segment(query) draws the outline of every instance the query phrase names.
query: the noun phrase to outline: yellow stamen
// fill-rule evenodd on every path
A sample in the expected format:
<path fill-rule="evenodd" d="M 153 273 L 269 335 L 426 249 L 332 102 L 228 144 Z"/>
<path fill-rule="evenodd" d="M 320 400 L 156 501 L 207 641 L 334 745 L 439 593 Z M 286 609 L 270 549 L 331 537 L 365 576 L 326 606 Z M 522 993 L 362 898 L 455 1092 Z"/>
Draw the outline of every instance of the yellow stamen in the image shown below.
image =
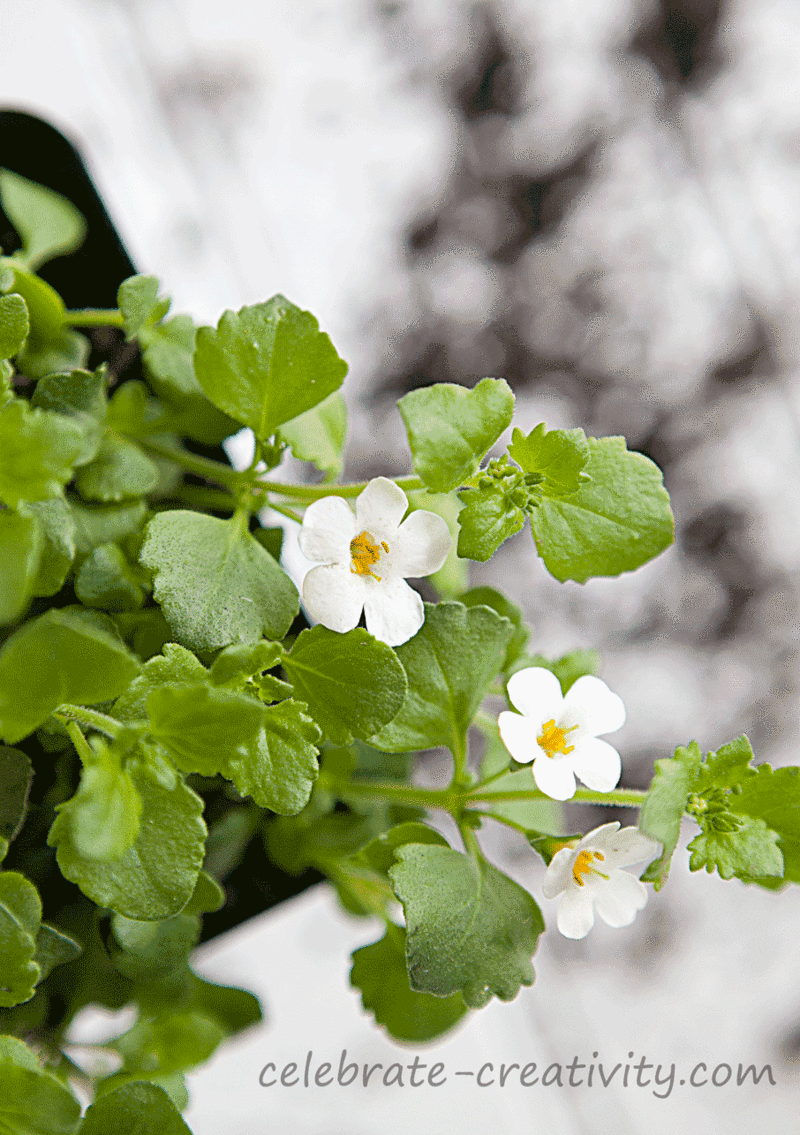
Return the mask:
<path fill-rule="evenodd" d="M 352 558 L 351 572 L 360 576 L 368 576 L 380 582 L 381 577 L 375 574 L 371 568 L 380 560 L 382 547 L 385 553 L 389 553 L 389 546 L 382 540 L 379 546 L 369 532 L 363 531 L 350 542 L 350 550 Z"/>
<path fill-rule="evenodd" d="M 566 733 L 570 732 L 577 728 L 577 724 L 565 730 L 562 726 L 556 726 L 555 720 L 551 719 L 543 725 L 542 732 L 537 741 L 548 757 L 552 758 L 559 754 L 566 755 L 574 750 L 574 746 L 566 746 Z"/>
<path fill-rule="evenodd" d="M 572 869 L 573 878 L 575 883 L 580 886 L 584 885 L 583 875 L 591 872 L 599 875 L 604 878 L 608 878 L 608 876 L 597 870 L 592 861 L 596 859 L 603 861 L 605 856 L 601 852 L 584 849 L 579 852 Z"/>

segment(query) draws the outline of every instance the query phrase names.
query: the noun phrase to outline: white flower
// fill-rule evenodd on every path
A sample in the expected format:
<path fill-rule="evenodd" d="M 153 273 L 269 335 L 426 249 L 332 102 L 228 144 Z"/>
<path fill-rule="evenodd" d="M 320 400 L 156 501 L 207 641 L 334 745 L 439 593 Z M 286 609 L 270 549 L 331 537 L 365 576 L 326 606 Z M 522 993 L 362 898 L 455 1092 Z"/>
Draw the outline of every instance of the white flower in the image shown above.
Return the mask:
<path fill-rule="evenodd" d="M 618 928 L 630 925 L 638 912 L 647 904 L 646 886 L 636 877 L 620 868 L 652 859 L 661 846 L 632 826 L 621 830 L 618 821 L 601 826 L 584 836 L 575 847 L 564 847 L 556 853 L 546 871 L 543 882 L 543 896 L 549 899 L 562 895 L 557 914 L 557 928 L 566 937 L 576 939 L 584 938 L 594 924 L 594 908 L 609 926 Z"/>
<path fill-rule="evenodd" d="M 504 711 L 499 715 L 498 726 L 504 745 L 519 764 L 533 762 L 533 776 L 539 789 L 554 799 L 567 800 L 575 794 L 577 776 L 591 789 L 607 793 L 617 785 L 621 772 L 620 755 L 609 743 L 598 739 L 598 735 L 616 731 L 624 724 L 626 716 L 624 703 L 603 681 L 593 676 L 580 676 L 564 697 L 559 681 L 551 671 L 541 667 L 531 667 L 516 672 L 508 681 L 508 697 L 519 713 Z"/>
<path fill-rule="evenodd" d="M 441 568 L 453 542 L 446 522 L 434 513 L 417 509 L 403 521 L 408 505 L 406 494 L 391 480 L 381 477 L 371 480 L 356 501 L 355 517 L 343 497 L 332 495 L 321 499 L 308 506 L 299 535 L 299 548 L 308 559 L 320 563 L 306 574 L 302 589 L 303 599 L 310 616 L 330 629 L 341 633 L 356 628 L 363 608 L 369 633 L 393 647 L 413 637 L 425 621 L 422 598 L 404 581 L 408 577 L 425 577 Z"/>

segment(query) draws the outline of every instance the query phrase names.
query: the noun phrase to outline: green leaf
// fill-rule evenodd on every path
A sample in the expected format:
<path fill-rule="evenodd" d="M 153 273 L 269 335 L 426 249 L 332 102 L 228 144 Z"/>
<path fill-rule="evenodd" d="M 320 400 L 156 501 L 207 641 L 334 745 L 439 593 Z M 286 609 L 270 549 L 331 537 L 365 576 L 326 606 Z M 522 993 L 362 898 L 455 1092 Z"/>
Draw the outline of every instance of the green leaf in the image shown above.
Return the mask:
<path fill-rule="evenodd" d="M 165 1012 L 152 1019 L 140 1018 L 128 1032 L 108 1045 L 121 1053 L 125 1061 L 124 1072 L 155 1074 L 162 1076 L 185 1071 L 208 1060 L 226 1035 L 218 1020 L 198 1010 Z"/>
<path fill-rule="evenodd" d="M 7 640 L 0 651 L 0 736 L 13 743 L 34 732 L 62 702 L 92 705 L 116 697 L 127 687 L 139 671 L 139 663 L 118 637 L 110 622 L 102 617 L 79 608 L 50 609 L 43 615 L 26 623 Z"/>
<path fill-rule="evenodd" d="M 266 708 L 256 699 L 238 691 L 214 687 L 205 682 L 195 682 L 182 685 L 163 685 L 149 693 L 146 704 L 151 735 L 163 745 L 176 765 L 184 771 L 210 776 L 220 773 L 227 776 L 232 762 L 254 762 Z"/>
<path fill-rule="evenodd" d="M 9 842 L 13 840 L 20 831 L 26 815 L 28 797 L 33 777 L 33 767 L 29 757 L 24 753 L 14 748 L 0 745 L 0 836 Z"/>
<path fill-rule="evenodd" d="M 383 938 L 354 952 L 349 984 L 361 992 L 361 999 L 364 1009 L 373 1014 L 377 1023 L 385 1028 L 390 1036 L 396 1040 L 419 1043 L 433 1040 L 453 1028 L 466 1014 L 467 1008 L 461 995 L 457 993 L 447 997 L 440 997 L 414 991 L 410 986 L 405 957 L 405 933 L 403 929 L 389 924 Z"/>
<path fill-rule="evenodd" d="M 459 514 L 460 528 L 457 547 L 459 556 L 481 562 L 488 560 L 504 541 L 521 530 L 525 521 L 525 512 L 504 489 L 502 482 L 491 485 L 465 489 L 462 495 L 464 506 Z"/>
<path fill-rule="evenodd" d="M 159 283 L 158 277 L 137 275 L 122 282 L 118 290 L 117 301 L 123 320 L 126 336 L 130 340 L 138 336 L 146 326 L 157 323 L 167 314 L 172 302 L 166 298 L 158 299 Z"/>
<path fill-rule="evenodd" d="M 738 821 L 738 826 L 734 832 L 719 831 L 709 826 L 687 846 L 691 854 L 690 869 L 694 871 L 704 867 L 711 874 L 715 868 L 723 879 L 768 876 L 782 877 L 784 873 L 783 856 L 778 846 L 779 836 L 762 821 L 743 814 Z"/>
<path fill-rule="evenodd" d="M 14 292 L 22 296 L 27 306 L 31 327 L 31 337 L 41 341 L 58 337 L 62 331 L 66 308 L 62 299 L 55 289 L 34 273 L 28 270 L 18 258 L 0 257 L 0 273 L 3 277 L 10 278 L 10 282 L 2 290 Z"/>
<path fill-rule="evenodd" d="M 50 374 L 38 381 L 32 400 L 33 405 L 43 410 L 53 411 L 72 419 L 83 432 L 83 445 L 75 461 L 76 466 L 84 465 L 94 458 L 100 446 L 107 410 L 107 402 L 105 390 L 106 381 L 104 373 L 87 371 L 78 369 L 64 373 Z"/>
<path fill-rule="evenodd" d="M 666 882 L 671 859 L 680 835 L 681 819 L 685 810 L 688 795 L 698 775 L 702 760 L 702 755 L 697 743 L 693 742 L 687 747 L 677 747 L 674 757 L 655 761 L 655 773 L 641 809 L 639 826 L 643 833 L 663 845 L 663 854 L 648 866 L 642 875 L 642 880 L 654 882 L 656 890 L 660 890 Z"/>
<path fill-rule="evenodd" d="M 281 659 L 282 650 L 279 644 L 274 642 L 261 641 L 253 644 L 235 644 L 225 648 L 215 660 L 209 673 L 209 678 L 213 685 L 241 684 L 253 676 L 274 668 Z"/>
<path fill-rule="evenodd" d="M 22 296 L 15 294 L 0 297 L 0 359 L 9 359 L 16 355 L 22 347 L 28 335 L 30 327 L 27 306 Z"/>
<path fill-rule="evenodd" d="M 627 451 L 624 437 L 588 438 L 590 459 L 586 471 L 592 480 L 564 499 L 544 499 L 532 514 L 531 519 L 536 546 L 549 572 L 562 582 L 570 579 L 582 583 L 592 577 L 617 575 L 637 568 L 663 551 L 673 541 L 674 523 L 660 470 L 645 456 Z"/>
<path fill-rule="evenodd" d="M 355 737 L 367 739 L 395 716 L 403 703 L 407 687 L 403 668 L 393 650 L 359 627 L 342 635 L 319 625 L 301 633 L 283 664 L 288 678 L 292 683 L 297 697 L 308 704 L 311 714 L 334 744 L 347 744 Z"/>
<path fill-rule="evenodd" d="M 536 474 L 540 478 L 535 491 L 543 496 L 558 498 L 576 492 L 587 480 L 587 475 L 582 472 L 588 463 L 590 455 L 589 446 L 584 432 L 580 429 L 547 431 L 544 423 L 539 423 L 526 438 L 518 428 L 514 430 L 507 452 L 527 474 Z"/>
<path fill-rule="evenodd" d="M 76 471 L 75 480 L 76 486 L 83 499 L 107 503 L 144 496 L 155 489 L 159 481 L 159 471 L 157 466 L 133 441 L 106 434 L 94 459 Z"/>
<path fill-rule="evenodd" d="M 154 922 L 132 920 L 118 914 L 112 915 L 111 924 L 115 940 L 120 949 L 111 951 L 115 965 L 125 977 L 137 982 L 155 982 L 167 980 L 176 972 L 185 968 L 190 953 L 196 944 L 200 933 L 200 917 L 195 914 L 188 914 L 184 911 L 166 920 Z"/>
<path fill-rule="evenodd" d="M 36 938 L 34 960 L 39 968 L 40 972 L 37 984 L 45 980 L 56 966 L 75 960 L 82 952 L 82 946 L 74 939 L 57 928 L 46 923 L 41 923 Z"/>
<path fill-rule="evenodd" d="M 181 913 L 185 915 L 208 913 L 216 912 L 224 906 L 226 898 L 224 890 L 217 881 L 204 871 L 200 871 L 193 895 Z"/>
<path fill-rule="evenodd" d="M 139 833 L 133 846 L 122 856 L 113 860 L 100 861 L 86 858 L 75 848 L 67 816 L 61 812 L 51 829 L 47 843 L 56 847 L 58 864 L 65 877 L 79 886 L 85 895 L 98 905 L 138 921 L 155 921 L 168 918 L 182 910 L 192 896 L 203 860 L 206 829 L 202 819 L 203 800 L 177 777 L 172 788 L 165 786 L 144 766 L 131 770 L 131 778 L 142 800 L 142 815 Z"/>
<path fill-rule="evenodd" d="M 0 1130 L 5 1135 L 76 1135 L 82 1108 L 68 1088 L 55 1076 L 42 1068 L 31 1050 L 22 1042 L 10 1036 L 0 1036 L 0 1082 L 3 1088 L 0 1098 Z"/>
<path fill-rule="evenodd" d="M 252 428 L 259 440 L 266 441 L 278 427 L 316 406 L 340 386 L 347 371 L 347 364 L 340 359 L 327 335 L 319 330 L 318 322 L 311 314 L 300 310 L 282 296 L 278 295 L 264 303 L 224 313 L 215 329 L 203 326 L 198 330 L 195 366 L 200 385 L 211 402 L 239 422 Z"/>
<path fill-rule="evenodd" d="M 748 738 L 744 735 L 722 746 L 718 750 L 707 754 L 706 760 L 700 767 L 697 779 L 693 786 L 695 792 L 702 793 L 711 788 L 739 788 L 750 778 L 758 775 L 758 770 L 750 765 L 755 756 Z"/>
<path fill-rule="evenodd" d="M 192 1003 L 209 1016 L 217 1020 L 228 1035 L 232 1036 L 262 1021 L 262 1015 L 258 999 L 251 993 L 240 988 L 209 983 L 192 974 L 192 984 L 193 992 Z"/>
<path fill-rule="evenodd" d="M 49 188 L 31 181 L 4 168 L 0 173 L 0 196 L 4 210 L 17 232 L 23 245 L 23 261 L 32 271 L 55 257 L 71 253 L 80 247 L 86 235 L 86 223 L 81 213 L 67 198 Z"/>
<path fill-rule="evenodd" d="M 471 391 L 456 384 L 443 383 L 411 391 L 399 400 L 398 405 L 406 426 L 415 471 L 427 487 L 437 492 L 446 492 L 457 487 L 476 471 L 481 460 L 512 420 L 515 397 L 504 379 L 483 378 Z"/>
<path fill-rule="evenodd" d="M 389 870 L 395 892 L 403 905 L 406 917 L 408 970 L 412 989 L 442 997 L 460 992 L 469 1008 L 480 1008 L 494 995 L 507 1002 L 515 997 L 521 985 L 531 985 L 535 979 L 531 959 L 545 924 L 534 899 L 521 887 L 484 860 L 477 861 L 451 849 L 430 845 L 408 844 L 397 850 L 398 863 Z"/>
<path fill-rule="evenodd" d="M 242 796 L 250 795 L 258 805 L 283 815 L 298 814 L 307 804 L 318 773 L 317 755 L 322 732 L 315 722 L 304 712 L 305 706 L 290 699 L 265 709 L 263 726 L 258 741 L 256 753 L 244 758 L 236 757 L 229 760 L 227 773 Z"/>
<path fill-rule="evenodd" d="M 143 574 L 142 570 L 130 564 L 118 546 L 113 543 L 105 543 L 96 548 L 80 567 L 75 580 L 75 593 L 84 605 L 114 612 L 128 612 L 138 610 L 144 604 Z"/>
<path fill-rule="evenodd" d="M 56 594 L 64 584 L 76 553 L 76 528 L 74 518 L 66 501 L 60 497 L 45 501 L 27 502 L 19 507 L 21 513 L 31 515 L 39 522 L 43 538 L 37 571 L 32 583 L 32 595 L 48 597 Z"/>
<path fill-rule="evenodd" d="M 41 337 L 32 330 L 23 348 L 16 357 L 17 368 L 28 378 L 38 380 L 54 373 L 71 371 L 85 366 L 90 354 L 90 342 L 82 333 L 65 327 L 48 337 Z M 32 320 L 34 313 L 30 308 Z M 26 294 L 30 306 L 30 301 Z"/>
<path fill-rule="evenodd" d="M 69 800 L 57 807 L 58 814 L 66 817 L 69 824 L 71 843 L 80 857 L 96 860 L 113 860 L 122 857 L 133 846 L 139 833 L 142 802 L 131 775 L 124 766 L 120 751 L 97 737 L 92 737 L 90 743 L 92 759 L 86 755 L 78 792 Z"/>
<path fill-rule="evenodd" d="M 41 920 L 41 901 L 35 887 L 19 873 L 4 870 L 0 875 L 0 1007 L 7 1008 L 28 1000 L 33 996 L 40 976 L 39 966 L 34 962 L 36 938 Z"/>
<path fill-rule="evenodd" d="M 80 1129 L 80 1135 L 110 1135 L 117 1132 L 123 1132 L 127 1135 L 191 1135 L 190 1130 L 172 1101 L 162 1088 L 152 1083 L 140 1081 L 126 1084 L 104 1095 L 88 1108 Z"/>
<path fill-rule="evenodd" d="M 327 480 L 335 479 L 341 473 L 343 466 L 343 456 L 347 431 L 347 409 L 343 396 L 336 390 L 316 406 L 283 425 L 280 431 L 282 439 L 289 444 L 295 457 L 299 459 L 312 462 L 325 474 Z"/>
<path fill-rule="evenodd" d="M 404 752 L 446 745 L 454 753 L 460 751 L 466 732 L 491 682 L 502 666 L 513 629 L 510 622 L 485 606 L 467 607 L 460 603 L 444 602 L 436 606 L 426 605 L 426 621 L 416 636 L 395 650 L 408 676 L 408 693 L 397 717 L 371 739 L 376 748 L 391 752 Z"/>
<path fill-rule="evenodd" d="M 741 792 L 730 795 L 729 806 L 733 814 L 748 816 L 764 822 L 779 838 L 779 846 L 784 858 L 784 876 L 787 881 L 800 882 L 800 767 L 786 767 L 773 770 L 769 765 L 760 765 L 756 771 L 757 775 L 746 779 L 741 784 Z"/>
<path fill-rule="evenodd" d="M 33 593 L 38 573 L 43 542 L 42 527 L 34 516 L 2 510 L 0 514 L 0 613 L 0 625 L 16 622 L 25 612 Z"/>
<path fill-rule="evenodd" d="M 21 500 L 34 501 L 62 496 L 63 486 L 72 478 L 72 467 L 83 446 L 83 433 L 79 425 L 62 415 L 33 408 L 22 399 L 12 399 L 0 408 L 0 499 L 11 508 L 16 508 Z"/>
<path fill-rule="evenodd" d="M 76 555 L 81 562 L 96 548 L 107 543 L 122 541 L 140 532 L 147 516 L 147 505 L 142 501 L 129 502 L 121 505 L 105 506 L 85 504 L 76 498 L 70 498 L 68 503 L 75 526 Z"/>
<path fill-rule="evenodd" d="M 511 622 L 514 629 L 506 650 L 503 666 L 504 671 L 512 667 L 523 653 L 529 637 L 529 633 L 522 610 L 496 589 L 488 586 L 479 586 L 466 591 L 457 598 L 466 606 L 471 607 L 481 605 L 489 607 L 502 617 L 506 618 Z"/>
<path fill-rule="evenodd" d="M 416 822 L 407 822 L 398 825 L 378 835 L 359 852 L 359 857 L 375 871 L 388 876 L 389 870 L 396 861 L 397 849 L 410 843 L 425 844 L 448 847 L 446 839 L 439 833 L 425 824 Z"/>
<path fill-rule="evenodd" d="M 177 639 L 192 649 L 213 650 L 233 642 L 256 642 L 264 636 L 275 639 L 284 638 L 299 609 L 299 599 L 293 583 L 249 533 L 241 516 L 225 521 L 193 512 L 176 511 L 157 515 L 149 524 L 141 556 L 141 563 L 154 573 L 155 595 Z"/>
<path fill-rule="evenodd" d="M 144 665 L 140 674 L 115 703 L 113 709 L 114 716 L 119 720 L 125 722 L 141 721 L 147 717 L 147 702 L 151 692 L 168 683 L 200 682 L 207 677 L 208 673 L 205 668 L 191 652 L 176 643 L 166 643 L 163 648 L 163 654 L 152 657 Z"/>

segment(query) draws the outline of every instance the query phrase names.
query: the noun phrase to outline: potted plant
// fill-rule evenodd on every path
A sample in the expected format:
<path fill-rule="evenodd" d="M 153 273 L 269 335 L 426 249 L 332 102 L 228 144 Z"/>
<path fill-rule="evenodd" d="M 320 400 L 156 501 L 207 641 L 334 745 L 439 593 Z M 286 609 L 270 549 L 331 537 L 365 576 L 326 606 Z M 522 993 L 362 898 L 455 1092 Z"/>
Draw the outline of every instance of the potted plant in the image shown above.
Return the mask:
<path fill-rule="evenodd" d="M 561 582 L 622 575 L 661 553 L 673 540 L 672 514 L 658 467 L 619 438 L 587 438 L 581 429 L 515 431 L 503 454 L 487 456 L 513 421 L 514 395 L 503 379 L 484 378 L 471 390 L 443 382 L 400 398 L 413 473 L 356 484 L 340 481 L 347 419 L 340 389 L 348 368 L 314 318 L 281 295 L 222 316 L 214 328 L 172 314 L 155 278 L 136 275 L 94 197 L 54 192 L 53 178 L 24 174 L 8 159 L 0 175 L 0 201 L 7 221 L 0 267 L 0 621 L 0 1006 L 0 1118 L 8 1131 L 58 1132 L 116 1130 L 134 1110 L 149 1131 L 183 1130 L 184 1073 L 261 1015 L 252 994 L 201 980 L 190 968 L 193 945 L 324 876 L 351 914 L 381 919 L 384 933 L 354 954 L 351 981 L 378 1025 L 399 1041 L 432 1041 L 494 997 L 509 1000 L 535 979 L 531 960 L 545 924 L 535 898 L 486 859 L 480 827 L 491 820 L 518 829 L 547 864 L 544 894 L 560 898 L 555 931 L 576 939 L 589 932 L 596 913 L 613 926 L 626 926 L 665 879 L 685 812 L 699 824 L 690 864 L 770 888 L 798 879 L 798 770 L 758 768 L 744 736 L 704 756 L 694 743 L 659 761 L 647 791 L 620 787 L 621 757 L 608 739 L 626 718 L 623 703 L 596 674 L 597 656 L 586 650 L 549 660 L 536 652 L 520 610 L 493 587 L 464 588 L 458 560 L 486 561 L 530 520 L 535 554 Z M 103 1047 L 114 1063 L 88 1072 L 72 1063 L 63 1046 L 71 1019 L 86 1004 L 136 1009 L 133 1027 Z M 566 801 L 632 808 L 633 822 L 565 831 L 561 805 Z M 412 776 L 416 752 L 448 748 L 453 776 L 438 788 L 419 788 Z M 309 568 L 298 588 L 280 564 L 282 532 L 264 510 L 296 527 Z M 451 816 L 461 835 L 456 848 L 425 820 L 432 809 Z M 300 484 L 281 479 L 280 464 L 289 450 L 311 470 Z M 83 1117 L 72 1087 L 79 1079 L 95 1098 Z M 96 269 L 85 257 L 103 227 L 107 238 Z M 405 581 L 429 578 L 431 604 Z"/>

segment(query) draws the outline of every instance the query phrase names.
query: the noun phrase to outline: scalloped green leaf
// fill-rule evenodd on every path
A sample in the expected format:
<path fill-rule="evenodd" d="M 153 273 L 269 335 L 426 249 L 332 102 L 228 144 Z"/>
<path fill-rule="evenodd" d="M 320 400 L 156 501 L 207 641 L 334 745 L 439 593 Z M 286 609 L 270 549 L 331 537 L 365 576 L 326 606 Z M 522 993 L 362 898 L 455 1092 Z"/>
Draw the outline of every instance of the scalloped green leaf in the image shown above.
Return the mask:
<path fill-rule="evenodd" d="M 536 475 L 541 479 L 534 488 L 537 495 L 559 498 L 576 491 L 587 479 L 587 474 L 583 472 L 589 460 L 590 454 L 588 442 L 583 430 L 578 428 L 567 430 L 547 430 L 544 423 L 539 423 L 527 437 L 518 429 L 514 429 L 507 453 L 527 473 Z"/>
<path fill-rule="evenodd" d="M 666 882 L 671 859 L 680 836 L 681 819 L 684 814 L 688 795 L 698 776 L 702 761 L 702 755 L 697 742 L 692 742 L 689 746 L 676 748 L 674 757 L 655 761 L 655 774 L 641 808 L 639 825 L 642 832 L 663 845 L 662 855 L 648 866 L 641 876 L 643 880 L 654 882 L 656 890 L 660 890 Z"/>
<path fill-rule="evenodd" d="M 4 1135 L 75 1135 L 80 1121 L 81 1106 L 65 1084 L 54 1075 L 42 1067 L 31 1050 L 21 1041 L 9 1036 L 0 1036 L 0 1081 L 2 1088 L 0 1095 L 0 1129 Z"/>
<path fill-rule="evenodd" d="M 320 728 L 305 712 L 305 704 L 286 699 L 279 704 L 265 708 L 263 724 L 255 753 L 244 757 L 234 757 L 229 760 L 227 773 L 241 795 L 250 796 L 260 806 L 282 815 L 298 814 L 307 804 L 318 773 L 318 748 L 322 735 Z"/>
<path fill-rule="evenodd" d="M 265 707 L 256 699 L 242 692 L 212 686 L 204 681 L 178 685 L 164 684 L 150 692 L 146 704 L 151 734 L 165 748 L 176 765 L 185 772 L 195 772 L 205 776 L 213 776 L 219 773 L 230 777 L 231 764 L 256 762 L 259 738 L 265 721 Z"/>
<path fill-rule="evenodd" d="M 55 257 L 71 253 L 80 247 L 86 235 L 86 222 L 82 214 L 68 198 L 48 187 L 34 182 L 7 169 L 0 169 L 0 196 L 5 213 L 17 231 L 23 246 L 22 260 L 32 271 Z"/>
<path fill-rule="evenodd" d="M 335 391 L 316 406 L 288 422 L 284 423 L 280 430 L 281 437 L 290 447 L 296 458 L 314 463 L 326 476 L 326 480 L 335 479 L 342 471 L 344 450 L 347 432 L 347 406 L 340 392 Z"/>
<path fill-rule="evenodd" d="M 88 1108 L 80 1129 L 80 1135 L 110 1135 L 115 1132 L 123 1132 L 127 1135 L 192 1135 L 172 1100 L 160 1086 L 143 1081 L 127 1083 L 102 1096 Z"/>
<path fill-rule="evenodd" d="M 359 990 L 363 1007 L 374 1016 L 376 1023 L 384 1027 L 390 1036 L 398 1041 L 422 1043 L 433 1040 L 449 1031 L 468 1013 L 463 997 L 458 993 L 445 997 L 417 992 L 410 987 L 405 955 L 405 930 L 389 923 L 384 937 L 353 952 L 350 985 Z"/>
<path fill-rule="evenodd" d="M 563 499 L 544 498 L 530 516 L 536 547 L 548 570 L 559 581 L 573 580 L 582 583 L 592 577 L 613 576 L 636 569 L 656 556 L 673 542 L 674 523 L 661 472 L 653 462 L 641 454 L 628 451 L 623 437 L 588 438 L 590 458 L 585 470 L 591 480 Z"/>
<path fill-rule="evenodd" d="M 514 408 L 514 395 L 504 379 L 483 378 L 472 390 L 455 384 L 441 383 L 409 392 L 399 400 L 398 407 L 405 423 L 415 471 L 429 489 L 444 493 L 456 488 L 476 471 L 481 460 L 511 422 Z"/>
<path fill-rule="evenodd" d="M 299 609 L 299 598 L 294 584 L 249 532 L 242 516 L 226 521 L 198 513 L 178 510 L 157 515 L 148 525 L 141 553 L 141 563 L 154 574 L 154 593 L 177 640 L 191 649 L 214 650 L 234 642 L 256 642 L 263 638 L 283 639 Z"/>
<path fill-rule="evenodd" d="M 444 602 L 434 606 L 425 604 L 426 620 L 419 632 L 395 651 L 408 676 L 408 692 L 401 709 L 393 720 L 371 739 L 375 747 L 388 752 L 403 752 L 428 749 L 445 744 L 453 753 L 461 748 L 465 734 L 491 682 L 501 669 L 514 630 L 510 622 L 486 606 L 467 607 L 462 603 Z"/>
<path fill-rule="evenodd" d="M 513 1000 L 521 986 L 530 986 L 535 979 L 531 959 L 545 925 L 537 903 L 524 889 L 483 859 L 477 860 L 448 848 L 431 845 L 407 844 L 396 851 L 398 862 L 388 871 L 395 891 L 405 910 L 407 933 L 407 959 L 411 988 L 443 997 L 460 993 L 469 1008 L 481 1008 L 495 995 L 502 1001 Z"/>
<path fill-rule="evenodd" d="M 28 335 L 30 327 L 27 306 L 22 296 L 15 293 L 0 297 L 0 359 L 9 359 L 16 355 L 23 345 Z"/>
<path fill-rule="evenodd" d="M 31 407 L 25 400 L 13 398 L 0 407 L 0 499 L 11 508 L 16 508 L 21 501 L 43 500 L 63 495 L 63 486 L 71 479 L 74 462 L 83 448 L 84 436 L 81 427 L 73 420 L 62 415 Z"/>
<path fill-rule="evenodd" d="M 40 970 L 34 959 L 36 948 L 36 937 L 40 926 L 42 909 L 39 895 L 33 884 L 17 872 L 3 871 L 0 875 L 0 1007 L 8 1008 L 29 1000 L 34 994 L 36 985 L 40 978 Z"/>
<path fill-rule="evenodd" d="M 263 303 L 224 313 L 216 327 L 201 327 L 197 333 L 195 368 L 199 384 L 211 402 L 239 422 L 252 428 L 258 439 L 265 441 L 281 426 L 316 406 L 340 387 L 347 371 L 347 365 L 338 355 L 327 334 L 321 332 L 314 316 L 298 308 L 280 294 Z"/>

